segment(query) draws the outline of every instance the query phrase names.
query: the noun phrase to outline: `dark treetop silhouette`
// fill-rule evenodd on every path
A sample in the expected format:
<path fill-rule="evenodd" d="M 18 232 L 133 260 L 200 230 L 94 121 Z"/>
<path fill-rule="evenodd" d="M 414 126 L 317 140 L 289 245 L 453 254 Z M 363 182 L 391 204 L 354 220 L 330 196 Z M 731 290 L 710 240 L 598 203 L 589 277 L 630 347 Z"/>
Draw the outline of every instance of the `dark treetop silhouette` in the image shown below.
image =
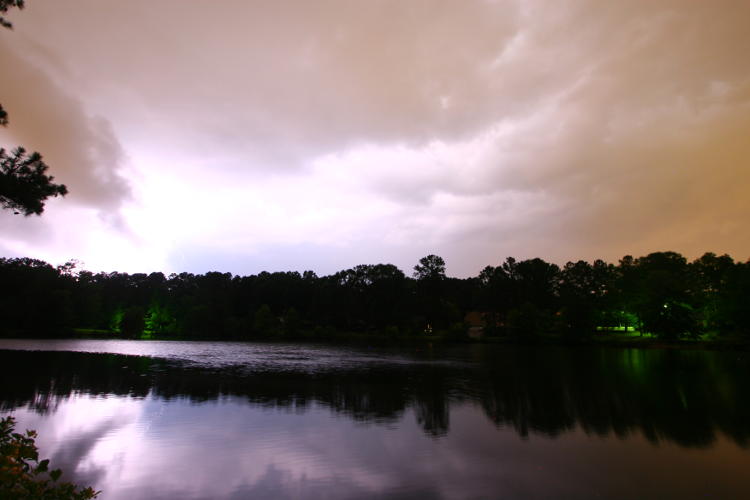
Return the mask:
<path fill-rule="evenodd" d="M 212 339 L 327 338 L 363 335 L 391 338 L 436 336 L 458 340 L 467 339 L 467 318 L 480 317 L 485 337 L 537 342 L 551 337 L 572 341 L 638 331 L 669 340 L 697 338 L 706 333 L 750 338 L 750 263 L 734 262 L 731 257 L 708 253 L 691 263 L 675 252 L 660 252 L 637 258 L 626 256 L 616 265 L 597 260 L 592 264 L 584 261 L 570 262 L 561 268 L 538 258 L 520 261 L 510 258 L 497 267 L 488 266 L 476 277 L 461 279 L 445 277 L 443 264 L 413 280 L 392 264 L 362 265 L 319 278 L 313 271 L 264 273 L 239 277 L 228 273 L 132 274 L 77 271 L 73 262 L 56 268 L 36 259 L 0 259 L 0 334 L 19 336 L 65 335 L 82 328 L 127 338 L 161 338 L 172 337 Z M 436 255 L 427 262 L 443 262 Z"/>
<path fill-rule="evenodd" d="M 4 14 L 7 13 L 8 9 L 15 7 L 22 9 L 24 6 L 24 0 L 0 0 L 0 14 Z M 12 28 L 12 24 L 6 19 L 1 15 L 0 16 L 0 26 L 8 28 Z"/>
<path fill-rule="evenodd" d="M 27 155 L 24 148 L 18 147 L 8 155 L 4 149 L 0 148 L 0 203 L 4 209 L 11 209 L 24 215 L 40 215 L 44 209 L 44 203 L 47 198 L 66 195 L 68 191 L 65 185 L 53 183 L 54 177 L 46 175 L 48 167 L 42 160 L 42 156 L 36 152 Z"/>

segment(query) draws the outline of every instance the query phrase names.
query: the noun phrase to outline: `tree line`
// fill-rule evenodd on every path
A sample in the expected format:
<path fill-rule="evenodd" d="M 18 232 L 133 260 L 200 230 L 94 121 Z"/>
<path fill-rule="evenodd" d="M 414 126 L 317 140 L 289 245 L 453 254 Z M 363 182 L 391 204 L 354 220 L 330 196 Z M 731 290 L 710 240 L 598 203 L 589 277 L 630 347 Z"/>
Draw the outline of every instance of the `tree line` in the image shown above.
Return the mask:
<path fill-rule="evenodd" d="M 616 265 L 599 260 L 570 262 L 561 267 L 538 258 L 518 261 L 510 256 L 498 266 L 487 266 L 475 277 L 461 279 L 446 276 L 444 259 L 433 254 L 420 259 L 411 277 L 392 264 L 359 265 L 324 277 L 311 272 L 263 272 L 245 277 L 222 272 L 165 274 L 94 273 L 77 269 L 74 261 L 57 267 L 31 258 L 0 258 L 0 279 L 3 284 L 0 303 L 0 333 L 6 336 L 36 336 L 65 335 L 84 328 L 129 338 L 195 338 L 210 339 L 325 338 L 362 335 L 378 335 L 388 337 L 438 336 L 457 339 L 466 338 L 470 325 L 481 327 L 484 336 L 526 340 L 552 336 L 578 341 L 600 332 L 623 330 L 646 332 L 664 339 L 696 338 L 705 333 L 750 336 L 750 262 L 736 262 L 727 255 L 706 254 L 691 262 L 676 252 L 659 252 L 636 258 L 626 256 Z"/>

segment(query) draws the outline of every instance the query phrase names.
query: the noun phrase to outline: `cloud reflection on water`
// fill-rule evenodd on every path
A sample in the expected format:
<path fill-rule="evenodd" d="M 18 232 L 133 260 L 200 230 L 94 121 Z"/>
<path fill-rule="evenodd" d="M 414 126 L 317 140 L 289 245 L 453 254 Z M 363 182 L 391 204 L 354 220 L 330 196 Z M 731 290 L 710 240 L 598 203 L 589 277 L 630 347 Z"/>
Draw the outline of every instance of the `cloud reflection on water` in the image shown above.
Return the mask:
<path fill-rule="evenodd" d="M 42 454 L 70 473 L 66 478 L 104 490 L 107 498 L 479 498 L 487 497 L 536 498 L 619 498 L 703 498 L 706 493 L 727 499 L 750 490 L 750 478 L 742 472 L 750 466 L 746 445 L 749 428 L 747 361 L 741 354 L 679 351 L 522 349 L 473 346 L 440 353 L 347 349 L 298 346 L 299 352 L 281 355 L 277 345 L 245 344 L 261 360 L 256 366 L 190 362 L 123 355 L 64 352 L 0 351 L 0 364 L 7 368 L 1 388 L 0 409 L 16 414 L 20 428 L 38 429 Z M 301 362 L 315 357 L 341 361 L 341 369 Z M 151 348 L 151 343 L 132 343 L 133 348 Z M 192 348 L 175 342 L 173 351 Z"/>
<path fill-rule="evenodd" d="M 420 431 L 413 410 L 391 425 L 366 424 L 343 417 L 315 404 L 302 413 L 275 408 L 260 408 L 237 396 L 199 404 L 184 399 L 165 401 L 150 396 L 141 400 L 77 395 L 60 404 L 56 418 L 35 419 L 28 409 L 14 412 L 22 425 L 35 425 L 43 436 L 57 436 L 41 440 L 42 452 L 73 473 L 68 479 L 95 484 L 109 499 L 142 498 L 482 498 L 487 497 L 548 498 L 551 491 L 558 498 L 597 498 L 597 492 L 608 498 L 663 498 L 678 493 L 683 498 L 700 498 L 709 493 L 728 498 L 750 485 L 740 469 L 750 462 L 746 452 L 720 438 L 714 448 L 686 453 L 682 448 L 669 444 L 655 448 L 639 435 L 622 440 L 592 437 L 578 430 L 554 439 L 536 436 L 524 439 L 512 430 L 494 427 L 477 406 L 468 403 L 451 408 L 451 432 L 436 440 Z"/>

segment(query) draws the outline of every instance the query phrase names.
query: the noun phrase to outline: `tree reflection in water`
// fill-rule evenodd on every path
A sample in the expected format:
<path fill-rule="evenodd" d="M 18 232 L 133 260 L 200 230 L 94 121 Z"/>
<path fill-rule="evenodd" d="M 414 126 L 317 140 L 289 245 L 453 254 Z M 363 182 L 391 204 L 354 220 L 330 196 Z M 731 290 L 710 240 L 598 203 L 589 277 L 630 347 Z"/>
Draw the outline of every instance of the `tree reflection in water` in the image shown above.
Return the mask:
<path fill-rule="evenodd" d="M 109 395 L 170 399 L 183 397 L 195 402 L 216 400 L 225 396 L 241 396 L 254 405 L 303 411 L 315 403 L 361 422 L 390 423 L 398 421 L 407 409 L 412 408 L 424 433 L 437 438 L 449 432 L 450 404 L 476 401 L 495 425 L 514 428 L 522 437 L 534 433 L 553 437 L 580 427 L 588 434 L 625 436 L 638 431 L 654 443 L 665 440 L 687 447 L 707 447 L 713 443 L 719 431 L 746 448 L 750 434 L 750 371 L 746 353 L 631 349 L 497 348 L 474 346 L 470 364 L 402 363 L 315 372 L 288 370 L 253 371 L 252 367 L 240 366 L 220 370 L 203 368 L 160 359 L 135 356 L 65 352 L 0 351 L 0 365 L 4 366 L 0 391 L 0 411 L 28 407 L 39 413 L 54 412 L 57 405 L 74 394 Z"/>

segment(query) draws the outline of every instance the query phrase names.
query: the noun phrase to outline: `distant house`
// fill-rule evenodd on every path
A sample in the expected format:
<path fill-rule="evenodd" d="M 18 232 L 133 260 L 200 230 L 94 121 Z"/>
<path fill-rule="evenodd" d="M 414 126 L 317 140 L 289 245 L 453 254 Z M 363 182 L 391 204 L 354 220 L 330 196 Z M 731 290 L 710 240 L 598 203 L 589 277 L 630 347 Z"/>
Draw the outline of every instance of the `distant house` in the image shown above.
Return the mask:
<path fill-rule="evenodd" d="M 471 338 L 478 339 L 482 337 L 487 323 L 485 317 L 486 313 L 478 311 L 472 311 L 465 313 L 464 322 L 468 327 L 467 335 Z"/>
<path fill-rule="evenodd" d="M 486 327 L 486 322 L 485 317 L 486 313 L 478 311 L 470 311 L 466 313 L 464 319 L 464 323 L 471 327 Z"/>

